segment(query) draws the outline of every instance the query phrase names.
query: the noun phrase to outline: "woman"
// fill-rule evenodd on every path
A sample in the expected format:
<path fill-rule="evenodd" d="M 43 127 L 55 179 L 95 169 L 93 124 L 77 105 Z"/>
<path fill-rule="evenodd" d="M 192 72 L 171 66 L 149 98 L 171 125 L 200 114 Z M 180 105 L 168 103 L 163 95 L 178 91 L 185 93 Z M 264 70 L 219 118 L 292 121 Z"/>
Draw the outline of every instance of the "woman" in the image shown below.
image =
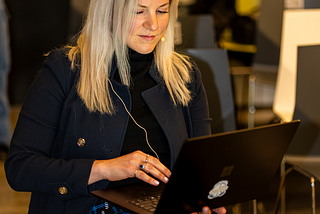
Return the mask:
<path fill-rule="evenodd" d="M 77 46 L 50 52 L 41 71 L 29 91 L 21 111 L 11 144 L 10 153 L 5 165 L 8 181 L 14 190 L 32 192 L 29 213 L 95 213 L 99 207 L 109 207 L 113 205 L 101 203 L 89 193 L 92 191 L 141 180 L 155 186 L 162 182 L 167 183 L 171 173 L 168 168 L 172 167 L 180 147 L 186 138 L 210 134 L 210 129 L 206 97 L 197 68 L 184 57 L 174 52 L 174 24 L 177 14 L 178 0 L 91 0 L 86 23 L 77 41 Z M 216 212 L 225 214 L 225 208 L 218 208 Z M 204 207 L 202 213 L 211 213 L 208 207 Z"/>

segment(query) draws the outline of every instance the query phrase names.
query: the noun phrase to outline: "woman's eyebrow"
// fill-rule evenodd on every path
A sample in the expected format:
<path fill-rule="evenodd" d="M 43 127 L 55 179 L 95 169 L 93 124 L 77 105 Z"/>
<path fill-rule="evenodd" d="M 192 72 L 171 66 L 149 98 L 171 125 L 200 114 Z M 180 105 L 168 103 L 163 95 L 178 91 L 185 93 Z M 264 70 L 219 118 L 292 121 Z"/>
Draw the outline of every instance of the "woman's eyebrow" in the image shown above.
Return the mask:
<path fill-rule="evenodd" d="M 138 4 L 138 7 L 147 8 L 147 6 L 142 5 Z M 158 7 L 163 7 L 169 4 L 170 3 L 166 3 L 160 6 Z"/>
<path fill-rule="evenodd" d="M 162 5 L 159 7 L 163 7 L 170 4 L 168 3 L 166 3 Z"/>

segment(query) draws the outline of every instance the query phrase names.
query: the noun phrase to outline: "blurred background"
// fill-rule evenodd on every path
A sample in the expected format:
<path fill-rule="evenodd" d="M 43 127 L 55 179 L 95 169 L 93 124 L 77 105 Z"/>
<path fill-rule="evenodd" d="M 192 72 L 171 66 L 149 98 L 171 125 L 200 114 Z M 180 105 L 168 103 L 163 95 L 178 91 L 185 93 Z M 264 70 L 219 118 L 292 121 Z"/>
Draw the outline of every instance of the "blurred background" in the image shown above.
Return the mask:
<path fill-rule="evenodd" d="M 256 99 L 256 107 L 266 109 L 272 106 L 272 96 L 277 67 L 279 60 L 282 14 L 284 7 L 284 2 L 277 0 L 264 1 L 260 0 L 180 0 L 180 17 L 209 15 L 212 19 L 211 23 L 212 35 L 211 41 L 204 41 L 203 48 L 211 47 L 205 44 L 211 42 L 215 48 L 222 48 L 228 51 L 229 62 L 231 67 L 245 66 L 251 69 L 254 64 L 267 64 L 274 72 L 267 73 L 265 80 L 271 82 L 261 89 L 264 96 L 255 95 L 262 99 Z M 10 16 L 9 20 L 11 56 L 12 61 L 8 84 L 8 94 L 11 105 L 18 106 L 23 102 L 25 94 L 40 68 L 44 59 L 44 55 L 54 48 L 58 48 L 65 44 L 70 43 L 81 27 L 88 0 L 35 0 L 31 1 L 15 0 L 6 0 L 7 5 Z M 246 111 L 248 98 L 244 96 L 246 84 L 243 86 L 244 76 L 232 75 L 235 86 L 236 108 L 240 113 L 237 120 L 239 127 L 246 127 Z M 177 50 L 188 48 L 199 48 L 194 44 L 181 44 L 177 46 Z M 259 42 L 263 47 L 257 49 Z M 265 13 L 265 17 L 261 17 L 261 12 Z M 261 30 L 258 26 L 262 22 Z M 236 89 L 239 84 L 239 90 Z"/>
<path fill-rule="evenodd" d="M 176 50 L 182 52 L 188 49 L 223 49 L 226 53 L 232 93 L 235 124 L 236 129 L 249 128 L 278 122 L 280 121 L 273 111 L 274 97 L 279 65 L 282 32 L 283 14 L 284 10 L 296 10 L 320 8 L 320 0 L 180 0 L 180 9 L 177 27 Z M 7 77 L 8 81 L 7 93 L 10 104 L 10 116 L 13 129 L 26 93 L 41 67 L 47 53 L 51 50 L 74 42 L 77 34 L 81 28 L 87 5 L 89 0 L 5 0 L 9 19 L 8 18 L 10 41 L 10 71 Z M 311 199 L 309 178 L 297 172 L 293 172 L 287 179 L 287 213 L 311 213 Z M 3 160 L 1 160 L 0 183 L 0 214 L 27 213 L 27 210 L 30 194 L 14 192 L 6 182 L 3 167 Z M 228 207 L 228 213 L 261 213 L 266 214 L 273 213 L 280 182 L 280 172 L 275 177 L 266 194 L 265 198 L 258 200 L 255 209 L 252 201 Z M 316 187 L 317 199 L 320 198 L 319 180 L 316 180 Z M 319 200 L 315 201 L 318 209 L 320 206 Z"/>

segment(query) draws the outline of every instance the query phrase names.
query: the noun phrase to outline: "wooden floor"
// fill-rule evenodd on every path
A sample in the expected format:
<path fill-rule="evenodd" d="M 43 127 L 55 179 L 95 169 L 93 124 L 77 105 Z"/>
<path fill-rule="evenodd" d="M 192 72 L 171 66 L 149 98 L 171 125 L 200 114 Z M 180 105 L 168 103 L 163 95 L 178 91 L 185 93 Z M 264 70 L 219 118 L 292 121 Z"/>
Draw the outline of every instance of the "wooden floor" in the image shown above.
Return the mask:
<path fill-rule="evenodd" d="M 294 171 L 287 176 L 286 187 L 286 202 L 287 214 L 311 214 L 311 190 L 309 180 L 310 179 Z M 28 211 L 28 206 L 30 198 L 30 193 L 16 192 L 10 188 L 6 180 L 4 169 L 4 162 L 0 160 L 0 214 L 26 214 Z M 277 173 L 274 178 L 264 197 L 257 201 L 258 207 L 257 214 L 273 214 L 274 207 L 280 182 L 279 173 Z M 253 214 L 251 201 L 239 204 L 226 207 L 229 214 Z M 317 214 L 320 214 L 320 182 L 316 181 L 316 188 Z M 19 106 L 12 108 L 11 118 L 14 126 L 18 116 Z"/>
<path fill-rule="evenodd" d="M 30 198 L 30 193 L 21 192 L 17 192 L 11 189 L 7 182 L 4 169 L 4 161 L 0 161 L 0 214 L 24 214 L 28 212 L 28 206 Z M 12 129 L 14 129 L 14 127 L 18 118 L 18 114 L 20 110 L 20 106 L 13 106 L 11 109 L 11 113 Z"/>
<path fill-rule="evenodd" d="M 28 212 L 28 206 L 30 197 L 30 193 L 28 193 L 16 192 L 11 189 L 6 180 L 4 169 L 4 162 L 0 160 L 0 214 L 24 214 Z"/>

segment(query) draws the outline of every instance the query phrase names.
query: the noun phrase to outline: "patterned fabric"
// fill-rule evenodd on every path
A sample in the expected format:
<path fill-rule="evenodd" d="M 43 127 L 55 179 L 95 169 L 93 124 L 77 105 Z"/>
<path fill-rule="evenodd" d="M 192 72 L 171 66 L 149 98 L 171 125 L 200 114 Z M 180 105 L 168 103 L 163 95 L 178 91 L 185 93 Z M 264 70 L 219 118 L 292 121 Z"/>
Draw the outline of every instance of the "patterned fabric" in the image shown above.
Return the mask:
<path fill-rule="evenodd" d="M 110 203 L 103 200 L 100 200 L 96 202 L 96 203 L 89 212 L 88 214 L 131 214 L 111 204 Z"/>

